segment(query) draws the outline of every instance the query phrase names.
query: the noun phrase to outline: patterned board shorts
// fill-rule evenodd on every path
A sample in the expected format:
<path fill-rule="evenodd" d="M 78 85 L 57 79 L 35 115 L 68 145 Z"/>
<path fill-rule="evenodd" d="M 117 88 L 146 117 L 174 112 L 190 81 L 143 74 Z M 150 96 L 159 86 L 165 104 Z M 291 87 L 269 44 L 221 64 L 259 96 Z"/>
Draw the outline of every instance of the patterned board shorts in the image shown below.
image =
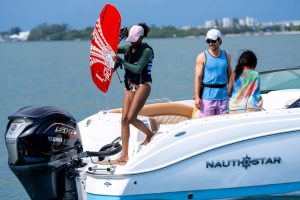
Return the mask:
<path fill-rule="evenodd" d="M 228 99 L 224 99 L 226 100 L 202 100 L 201 106 L 200 109 L 200 117 L 204 117 L 214 115 L 225 114 L 227 110 Z"/>

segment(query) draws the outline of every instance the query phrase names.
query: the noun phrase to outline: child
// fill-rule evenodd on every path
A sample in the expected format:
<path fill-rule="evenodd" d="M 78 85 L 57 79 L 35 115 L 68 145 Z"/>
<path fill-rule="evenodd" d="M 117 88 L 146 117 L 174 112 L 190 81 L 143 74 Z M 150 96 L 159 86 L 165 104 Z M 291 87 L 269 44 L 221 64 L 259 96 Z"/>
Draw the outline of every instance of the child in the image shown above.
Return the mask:
<path fill-rule="evenodd" d="M 248 50 L 242 53 L 239 58 L 235 69 L 230 78 L 228 90 L 228 94 L 230 98 L 229 103 L 229 111 L 250 111 L 261 110 L 263 101 L 260 93 L 260 80 L 258 72 L 254 71 L 257 63 L 257 59 L 255 54 L 252 51 Z"/>

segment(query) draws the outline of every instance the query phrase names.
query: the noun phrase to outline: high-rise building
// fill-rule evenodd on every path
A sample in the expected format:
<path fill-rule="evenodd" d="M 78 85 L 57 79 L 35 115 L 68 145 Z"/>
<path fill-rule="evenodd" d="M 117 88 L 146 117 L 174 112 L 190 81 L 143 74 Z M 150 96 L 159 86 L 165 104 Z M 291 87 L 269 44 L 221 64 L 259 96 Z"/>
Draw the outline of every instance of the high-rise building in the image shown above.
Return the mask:
<path fill-rule="evenodd" d="M 255 26 L 255 20 L 254 19 L 250 17 L 246 17 L 245 20 L 245 22 L 246 26 L 251 27 Z"/>
<path fill-rule="evenodd" d="M 233 27 L 233 20 L 227 17 L 224 17 L 222 20 L 222 27 L 225 28 L 229 28 Z"/>
<path fill-rule="evenodd" d="M 204 27 L 207 28 L 217 28 L 216 20 L 207 20 L 206 22 L 205 20 Z"/>

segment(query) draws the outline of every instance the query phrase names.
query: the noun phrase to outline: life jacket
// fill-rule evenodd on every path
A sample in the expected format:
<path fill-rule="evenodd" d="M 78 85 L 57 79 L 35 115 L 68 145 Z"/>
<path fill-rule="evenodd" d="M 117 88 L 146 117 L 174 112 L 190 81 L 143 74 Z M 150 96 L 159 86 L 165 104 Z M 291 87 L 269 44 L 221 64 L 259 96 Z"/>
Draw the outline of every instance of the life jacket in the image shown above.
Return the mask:
<path fill-rule="evenodd" d="M 124 57 L 125 61 L 129 62 L 129 63 L 133 64 L 137 63 L 140 58 L 142 55 L 143 51 L 147 48 L 151 49 L 152 53 L 152 54 L 147 64 L 140 73 L 134 73 L 129 70 L 125 68 L 125 77 L 124 75 L 125 82 L 131 82 L 137 84 L 142 84 L 146 82 L 152 82 L 151 72 L 152 68 L 153 61 L 154 57 L 154 53 L 152 47 L 150 46 L 146 43 L 142 43 L 140 47 L 133 53 L 132 52 L 132 47 L 129 47 L 126 51 Z"/>

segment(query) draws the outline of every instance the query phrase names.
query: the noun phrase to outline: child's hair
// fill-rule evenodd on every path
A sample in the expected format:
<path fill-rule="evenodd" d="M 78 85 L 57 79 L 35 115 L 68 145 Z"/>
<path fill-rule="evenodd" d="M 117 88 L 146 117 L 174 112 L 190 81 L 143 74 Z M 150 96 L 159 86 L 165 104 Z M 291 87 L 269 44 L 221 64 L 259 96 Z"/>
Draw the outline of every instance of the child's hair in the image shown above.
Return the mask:
<path fill-rule="evenodd" d="M 240 56 L 238 60 L 238 62 L 234 71 L 235 73 L 235 79 L 239 77 L 242 73 L 245 65 L 253 69 L 255 69 L 255 68 L 257 64 L 257 58 L 255 54 L 251 51 L 249 50 L 245 50 Z"/>
<path fill-rule="evenodd" d="M 150 30 L 149 26 L 145 23 L 139 23 L 138 25 L 143 27 L 144 31 L 144 37 L 147 37 L 148 35 L 148 33 Z"/>

